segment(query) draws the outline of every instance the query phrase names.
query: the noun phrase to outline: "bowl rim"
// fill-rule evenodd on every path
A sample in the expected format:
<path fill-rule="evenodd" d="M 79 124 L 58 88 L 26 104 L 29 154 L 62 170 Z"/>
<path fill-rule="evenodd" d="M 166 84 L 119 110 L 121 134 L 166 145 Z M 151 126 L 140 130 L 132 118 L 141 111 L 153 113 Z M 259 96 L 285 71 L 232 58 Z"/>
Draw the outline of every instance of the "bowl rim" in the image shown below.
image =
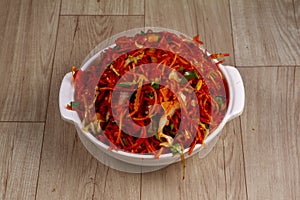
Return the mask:
<path fill-rule="evenodd" d="M 84 70 L 88 67 L 94 62 L 96 58 L 98 58 L 101 53 L 107 49 L 116 45 L 114 43 L 104 48 L 100 49 L 98 48 L 112 38 L 117 38 L 126 34 L 130 31 L 136 33 L 143 31 L 150 30 L 154 32 L 159 31 L 167 31 L 173 33 L 180 36 L 181 35 L 191 39 L 191 37 L 185 34 L 178 31 L 166 28 L 160 27 L 143 27 L 141 28 L 135 28 L 124 31 L 116 34 L 106 39 L 101 42 L 92 50 L 90 52 L 86 57 L 83 62 L 80 68 Z M 179 156 L 172 153 L 168 153 L 162 154 L 157 158 L 152 154 L 140 154 L 123 151 L 122 149 L 117 150 L 115 149 L 110 149 L 110 147 L 99 140 L 89 132 L 83 130 L 82 124 L 78 114 L 75 112 L 76 117 L 80 120 L 74 120 L 75 126 L 79 127 L 76 129 L 79 130 L 92 142 L 97 146 L 99 146 L 104 149 L 111 152 L 122 156 L 139 159 L 156 159 L 156 160 L 169 158 Z M 228 74 L 225 69 L 226 66 L 222 65 L 223 64 L 218 64 L 219 68 L 224 76 L 228 86 L 229 99 L 228 104 L 227 110 L 222 120 L 214 131 L 208 135 L 206 139 L 204 140 L 204 144 L 209 143 L 218 135 L 228 121 L 230 117 L 229 116 L 230 111 L 233 106 L 233 100 L 234 92 L 229 80 L 230 78 Z M 205 145 L 200 144 L 196 144 L 193 152 L 199 151 Z M 185 154 L 189 151 L 190 147 L 185 148 L 183 153 Z M 213 58 L 214 62 L 218 62 L 218 60 Z M 207 56 L 211 54 L 206 51 Z M 200 47 L 200 49 L 205 50 Z"/>

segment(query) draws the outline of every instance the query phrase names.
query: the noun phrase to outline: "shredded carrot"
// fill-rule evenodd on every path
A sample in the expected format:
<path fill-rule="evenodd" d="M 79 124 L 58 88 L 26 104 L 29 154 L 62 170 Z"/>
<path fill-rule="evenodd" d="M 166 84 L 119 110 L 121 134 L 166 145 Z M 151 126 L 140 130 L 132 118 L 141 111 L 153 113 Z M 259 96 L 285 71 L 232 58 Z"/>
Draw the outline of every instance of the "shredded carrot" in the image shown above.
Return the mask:
<path fill-rule="evenodd" d="M 192 39 L 198 43 L 198 44 L 203 45 L 203 42 L 199 40 L 199 35 L 197 35 Z"/>
<path fill-rule="evenodd" d="M 224 53 L 219 53 L 217 54 L 212 54 L 210 55 L 211 59 L 216 59 L 220 57 L 230 56 L 228 55 L 230 54 L 226 53 L 222 54 Z"/>
<path fill-rule="evenodd" d="M 230 55 L 218 53 L 208 56 L 206 51 L 199 48 L 203 43 L 197 34 L 192 40 L 167 32 L 156 32 L 150 31 L 130 37 L 121 37 L 117 39 L 113 48 L 108 48 L 100 54 L 98 63 L 89 67 L 84 71 L 72 66 L 72 72 L 74 83 L 74 101 L 79 102 L 76 108 L 67 105 L 67 108 L 76 111 L 86 126 L 91 125 L 101 127 L 102 131 L 91 132 L 97 139 L 106 144 L 112 149 L 120 149 L 131 153 L 152 154 L 157 158 L 162 154 L 171 152 L 170 148 L 175 142 L 180 144 L 182 149 L 189 148 L 188 154 L 190 155 L 197 144 L 203 144 L 206 137 L 217 128 L 226 113 L 228 104 L 228 94 L 226 82 L 218 66 L 223 60 L 215 62 L 214 59 Z M 168 80 L 168 85 L 164 86 L 160 81 L 148 80 L 148 75 L 155 72 L 146 72 L 144 65 L 152 63 L 155 68 L 161 70 L 161 74 L 156 74 L 155 78 L 160 79 L 169 69 L 176 70 L 183 78 L 176 78 Z M 114 100 L 119 101 L 111 97 L 115 89 L 123 92 L 132 94 L 128 105 L 124 103 L 114 107 L 110 106 Z M 122 131 L 129 127 L 129 120 L 133 120 L 139 127 L 134 136 Z M 124 74 L 128 75 L 126 82 L 119 84 L 118 82 Z M 191 104 L 190 91 L 194 92 L 197 99 Z M 160 136 L 155 128 L 146 128 L 150 122 L 153 127 L 160 128 Z M 119 115 L 115 120 L 112 114 L 113 108 Z M 222 100 L 222 105 L 215 100 L 218 95 Z M 134 70 L 138 67 L 145 77 Z M 199 107 L 200 117 L 194 113 Z M 163 127 L 159 127 L 160 121 L 164 122 Z M 182 83 L 179 89 L 177 83 Z M 124 110 L 129 108 L 129 113 Z M 172 114 L 166 115 L 171 110 Z M 179 132 L 181 126 L 183 132 Z M 160 109 L 160 105 L 165 109 Z M 154 84 L 145 84 L 150 82 Z"/>

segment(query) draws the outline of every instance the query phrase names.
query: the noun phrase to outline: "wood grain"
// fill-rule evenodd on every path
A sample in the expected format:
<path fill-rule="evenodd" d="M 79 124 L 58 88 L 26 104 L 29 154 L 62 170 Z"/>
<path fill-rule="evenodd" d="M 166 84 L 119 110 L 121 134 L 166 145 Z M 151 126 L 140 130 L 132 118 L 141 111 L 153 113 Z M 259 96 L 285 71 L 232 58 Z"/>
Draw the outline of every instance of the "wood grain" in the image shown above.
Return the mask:
<path fill-rule="evenodd" d="M 155 0 L 60 0 L 50 1 L 28 0 L 0 0 L 0 81 L 0 134 L 0 199 L 143 199 L 223 199 L 241 200 L 272 199 L 300 199 L 300 137 L 299 133 L 300 127 L 300 0 L 267 0 L 263 1 L 231 0 L 167 0 L 163 1 Z M 92 49 L 100 42 L 114 34 L 130 28 L 146 26 L 169 27 L 192 36 L 199 34 L 205 48 L 212 53 L 222 52 L 232 54 L 224 60 L 230 65 L 237 65 L 243 77 L 246 93 L 246 106 L 242 116 L 226 124 L 215 147 L 207 157 L 201 159 L 196 155 L 186 160 L 186 179 L 182 181 L 181 164 L 177 163 L 155 172 L 142 174 L 129 174 L 112 169 L 100 163 L 89 154 L 82 144 L 73 125 L 62 120 L 58 108 L 58 94 L 62 78 L 74 65 L 79 66 Z"/>
<path fill-rule="evenodd" d="M 242 131 L 240 123 L 240 117 L 229 122 L 226 124 L 221 134 L 220 140 L 222 140 L 224 151 L 223 149 L 224 162 L 225 176 L 227 200 L 233 200 L 237 199 L 241 200 L 244 199 L 248 199 L 248 194 L 247 194 L 245 173 L 246 173 L 245 169 L 243 153 L 242 138 Z"/>
<path fill-rule="evenodd" d="M 7 121 L 45 121 L 46 110 L 48 99 L 50 76 L 51 76 L 58 20 L 60 1 L 58 0 L 53 1 L 25 0 L 16 0 L 8 1 L 4 0 L 0 4 L 1 21 L 0 42 L 1 47 L 0 52 L 1 73 L 0 74 L 1 85 L 0 94 L 0 120 Z"/>
<path fill-rule="evenodd" d="M 196 15 L 197 31 L 204 43 L 204 47 L 211 53 L 229 53 L 230 55 L 229 57 L 225 57 L 225 64 L 235 65 L 234 58 L 233 45 L 231 28 L 230 13 L 229 4 L 227 0 L 194 0 L 194 6 Z"/>
<path fill-rule="evenodd" d="M 156 199 L 167 199 L 165 200 L 179 199 L 226 199 L 226 188 L 224 168 L 223 145 L 221 140 L 220 140 L 209 155 L 203 159 L 198 158 L 196 155 L 186 160 L 186 176 L 185 180 L 182 180 L 181 163 L 174 164 L 166 168 L 159 171 L 145 174 L 142 174 L 142 184 L 141 199 L 145 200 Z"/>
<path fill-rule="evenodd" d="M 186 160 L 186 176 L 185 180 L 182 180 L 181 164 L 177 163 L 159 171 L 145 174 L 142 174 L 142 199 L 202 199 L 247 199 L 243 155 L 241 144 L 241 130 L 239 124 L 239 120 L 234 120 L 226 125 L 224 129 L 221 133 L 220 139 L 210 154 L 206 158 L 201 159 L 196 155 Z"/>
<path fill-rule="evenodd" d="M 160 171 L 142 175 L 142 199 L 241 199 L 247 199 L 245 180 L 242 145 L 241 140 L 241 129 L 238 119 L 230 123 L 229 127 L 226 127 L 222 136 L 211 153 L 205 159 L 200 159 L 196 156 L 187 160 L 187 167 L 186 180 L 181 181 L 181 167 L 180 163 L 168 167 Z M 182 0 L 172 4 L 173 1 L 166 1 L 162 4 L 158 6 L 158 1 L 146 1 L 145 20 L 146 26 L 161 26 L 177 30 L 192 36 L 198 33 L 205 44 L 206 48 L 215 52 L 228 52 L 233 55 L 229 6 L 228 1 L 204 1 L 186 1 Z M 228 64 L 234 64 L 234 56 L 230 58 L 226 58 Z M 172 5 L 172 9 L 167 8 Z"/>
<path fill-rule="evenodd" d="M 246 175 L 248 195 L 249 199 L 300 199 L 300 162 L 299 155 L 300 137 L 299 133 L 300 123 L 300 85 L 298 84 L 300 80 L 300 67 L 265 67 L 263 68 L 252 68 L 239 69 L 243 75 L 246 88 L 246 104 L 245 111 L 241 118 Z"/>
<path fill-rule="evenodd" d="M 299 48 L 300 44 L 299 36 L 299 26 L 296 26 L 295 15 L 300 15 L 295 10 L 293 4 L 293 0 L 260 1 L 230 0 L 233 34 L 236 62 L 237 66 L 271 66 L 294 65 L 300 65 L 300 52 Z"/>
<path fill-rule="evenodd" d="M 297 26 L 298 33 L 298 37 L 296 38 L 299 38 L 300 36 L 300 0 L 293 0 L 293 2 L 294 14 Z"/>
<path fill-rule="evenodd" d="M 36 186 L 38 177 L 39 165 L 42 142 L 44 127 L 44 123 L 6 123 L 0 122 L 0 130 L 1 134 L 0 141 L 1 146 L 0 149 L 0 199 L 6 200 L 21 199 L 35 199 Z"/>
<path fill-rule="evenodd" d="M 140 199 L 141 192 L 140 189 L 141 179 L 141 175 L 139 174 L 131 174 L 123 172 L 117 171 L 111 168 L 106 168 L 108 169 L 104 170 L 105 176 L 101 173 L 97 173 L 96 175 L 96 186 L 94 191 L 94 195 L 93 199 L 99 200 L 106 199 L 114 199 L 119 200 L 117 199 L 135 200 Z M 97 172 L 102 168 L 98 168 Z"/>
<path fill-rule="evenodd" d="M 84 0 L 86 1 L 78 0 L 62 0 L 62 4 L 61 13 L 63 15 L 144 15 L 144 0 Z"/>
<path fill-rule="evenodd" d="M 179 0 L 175 3 L 171 0 L 166 0 L 162 3 L 158 0 L 145 0 L 145 26 L 152 26 L 163 27 L 173 29 L 179 31 L 192 36 L 197 34 L 197 25 L 195 19 L 195 11 L 193 6 L 192 1 L 186 0 Z"/>
<path fill-rule="evenodd" d="M 220 1 L 216 0 L 210 1 L 204 0 L 196 1 L 184 0 L 176 1 L 176 4 L 170 0 L 161 3 L 157 0 L 146 0 L 145 3 L 146 10 L 145 11 L 145 22 L 146 26 L 154 26 L 170 28 L 184 33 L 192 37 L 199 33 L 200 38 L 204 43 L 204 48 L 208 49 L 209 52 L 214 53 L 230 53 L 231 56 L 225 59 L 227 64 L 234 65 L 234 56 L 232 44 L 231 29 L 229 7 L 228 1 L 224 0 Z"/>
<path fill-rule="evenodd" d="M 100 163 L 89 154 L 80 141 L 77 136 L 74 125 L 63 121 L 60 116 L 58 105 L 58 93 L 62 78 L 65 74 L 71 70 L 71 65 L 79 66 L 87 54 L 101 41 L 114 34 L 136 26 L 142 26 L 144 22 L 143 17 L 109 17 L 93 16 L 91 17 L 61 17 L 59 27 L 57 43 L 57 47 L 51 84 L 51 90 L 48 109 L 45 134 L 41 160 L 41 166 L 37 192 L 37 199 L 46 199 L 50 198 L 55 199 L 121 199 L 126 191 L 133 190 L 136 192 L 132 194 L 125 194 L 132 199 L 136 199 L 139 195 L 140 181 L 140 175 L 135 175 L 127 174 L 110 170 L 105 166 Z M 119 188 L 122 193 L 116 192 L 112 192 L 112 188 Z"/>

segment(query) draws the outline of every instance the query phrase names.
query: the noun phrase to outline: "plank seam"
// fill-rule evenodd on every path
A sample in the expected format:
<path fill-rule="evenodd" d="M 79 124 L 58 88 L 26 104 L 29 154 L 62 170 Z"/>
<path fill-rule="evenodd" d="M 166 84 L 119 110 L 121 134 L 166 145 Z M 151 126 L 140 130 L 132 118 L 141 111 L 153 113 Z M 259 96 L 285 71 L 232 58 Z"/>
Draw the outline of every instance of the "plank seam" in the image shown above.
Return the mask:
<path fill-rule="evenodd" d="M 195 7 L 195 2 L 194 1 L 192 2 L 193 4 L 195 16 L 196 21 L 195 19 L 196 27 L 197 34 L 200 34 L 198 33 L 198 29 L 199 25 L 198 27 L 197 13 L 196 6 Z"/>
<path fill-rule="evenodd" d="M 56 54 L 57 46 L 58 34 L 59 30 L 60 18 L 59 13 L 60 15 L 62 4 L 62 0 L 60 0 L 57 25 L 55 42 L 54 47 L 54 52 L 52 60 L 52 70 L 50 76 L 49 86 L 48 93 L 48 100 L 46 110 L 46 114 L 45 118 L 43 134 L 41 148 L 40 153 L 40 157 L 38 171 L 36 186 L 36 189 L 34 198 L 35 200 L 37 199 L 37 195 L 40 175 L 41 166 L 42 156 L 44 141 L 45 134 L 46 128 L 46 124 L 48 113 L 49 107 L 50 97 L 52 82 L 53 75 L 54 63 Z"/>
<path fill-rule="evenodd" d="M 108 173 L 110 168 L 108 166 L 107 169 L 104 182 L 104 190 L 103 190 L 105 193 L 107 182 Z"/>
<path fill-rule="evenodd" d="M 241 117 L 239 117 L 240 129 L 241 138 L 242 152 L 243 158 L 243 162 L 244 166 L 243 164 L 244 174 L 245 186 L 246 198 L 247 200 L 249 199 L 248 192 L 247 184 L 246 169 L 245 160 L 244 149 L 244 145 L 243 143 L 244 139 L 243 141 L 242 126 Z"/>
<path fill-rule="evenodd" d="M 234 41 L 233 30 L 232 15 L 231 4 L 231 0 L 228 0 L 229 12 L 230 22 L 231 34 L 232 42 L 231 40 L 232 45 L 233 55 L 234 66 L 236 66 L 236 60 L 235 56 L 236 58 L 235 53 L 236 55 Z"/>
<path fill-rule="evenodd" d="M 225 143 L 224 139 L 222 139 L 223 151 L 223 159 L 224 163 L 223 161 L 224 172 L 225 186 L 225 193 L 226 193 L 225 198 L 226 200 L 228 199 L 227 195 L 228 196 L 227 186 L 227 182 L 226 169 L 226 157 L 225 153 L 226 155 L 225 150 Z"/>
<path fill-rule="evenodd" d="M 299 34 L 299 29 L 297 21 L 296 12 L 295 0 L 292 0 L 293 7 L 294 17 L 296 27 L 298 31 Z"/>
<path fill-rule="evenodd" d="M 145 20 L 146 16 L 145 18 L 146 14 L 146 0 L 144 0 L 144 27 L 146 27 L 146 18 Z"/>
<path fill-rule="evenodd" d="M 124 17 L 137 17 L 146 16 L 144 15 L 130 15 L 114 14 L 101 14 L 97 15 L 91 14 L 61 14 L 58 16 L 65 17 L 79 17 L 77 16 L 82 17 L 80 16 L 87 17 L 91 17 L 104 16 L 119 17 L 117 16 Z"/>
<path fill-rule="evenodd" d="M 54 65 L 56 54 L 57 46 L 58 36 L 59 28 L 60 20 L 60 16 L 58 16 L 57 29 L 55 42 L 54 53 L 53 58 L 52 69 L 50 77 L 50 80 L 49 85 L 50 83 L 48 94 L 48 102 L 46 110 L 46 114 L 45 125 L 47 120 L 47 115 L 49 108 L 50 95 L 51 91 L 52 80 L 53 78 Z M 62 0 L 60 2 L 59 14 L 61 12 L 62 2 Z"/>
<path fill-rule="evenodd" d="M 139 197 L 141 197 L 139 199 L 141 200 L 142 198 L 142 177 L 143 173 L 141 173 L 140 176 L 140 193 Z"/>
<path fill-rule="evenodd" d="M 258 68 L 256 69 L 261 68 L 270 68 L 274 67 L 278 68 L 276 67 L 281 68 L 295 68 L 293 67 L 297 68 L 300 68 L 300 65 L 295 65 L 297 66 L 293 65 L 277 65 L 261 66 L 243 66 L 237 65 L 236 68 Z"/>
<path fill-rule="evenodd" d="M 7 120 L 9 121 L 3 120 L 1 120 L 0 123 L 41 123 L 41 124 L 45 123 L 45 120 L 41 121 L 13 121 Z"/>
<path fill-rule="evenodd" d="M 42 153 L 44 141 L 45 132 L 46 128 L 46 123 L 44 123 L 43 132 L 42 142 L 41 147 L 40 153 L 39 164 L 37 177 L 36 182 L 35 196 L 34 199 L 38 198 L 37 197 L 38 186 L 39 180 L 40 171 L 41 167 Z"/>
<path fill-rule="evenodd" d="M 92 199 L 93 200 L 94 200 L 95 196 L 95 192 L 96 182 L 95 182 L 97 174 L 98 166 L 98 161 L 96 164 L 96 168 L 94 176 L 93 185 Z"/>

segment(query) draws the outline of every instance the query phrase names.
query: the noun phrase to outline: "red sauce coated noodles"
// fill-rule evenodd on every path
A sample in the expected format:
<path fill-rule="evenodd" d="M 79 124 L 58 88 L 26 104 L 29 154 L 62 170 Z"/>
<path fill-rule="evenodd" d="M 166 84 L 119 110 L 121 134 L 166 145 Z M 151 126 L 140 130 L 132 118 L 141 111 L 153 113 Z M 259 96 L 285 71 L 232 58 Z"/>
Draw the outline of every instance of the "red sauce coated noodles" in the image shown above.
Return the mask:
<path fill-rule="evenodd" d="M 220 62 L 216 63 L 213 59 L 224 56 L 229 54 L 217 54 L 207 55 L 205 51 L 199 48 L 200 42 L 197 36 L 192 39 L 166 32 L 155 32 L 150 31 L 130 37 L 121 37 L 114 41 L 116 45 L 103 51 L 100 55 L 97 64 L 90 66 L 85 71 L 73 69 L 73 74 L 75 91 L 74 100 L 67 108 L 76 110 L 81 118 L 84 129 L 94 135 L 97 139 L 115 149 L 133 153 L 146 154 L 153 154 L 157 157 L 164 153 L 179 153 L 184 149 L 190 147 L 189 152 L 190 154 L 197 143 L 202 144 L 208 135 L 215 130 L 222 120 L 227 110 L 229 94 L 227 84 L 218 66 Z M 134 129 L 129 124 L 133 122 L 137 125 Z M 114 101 L 119 103 L 115 106 Z"/>

